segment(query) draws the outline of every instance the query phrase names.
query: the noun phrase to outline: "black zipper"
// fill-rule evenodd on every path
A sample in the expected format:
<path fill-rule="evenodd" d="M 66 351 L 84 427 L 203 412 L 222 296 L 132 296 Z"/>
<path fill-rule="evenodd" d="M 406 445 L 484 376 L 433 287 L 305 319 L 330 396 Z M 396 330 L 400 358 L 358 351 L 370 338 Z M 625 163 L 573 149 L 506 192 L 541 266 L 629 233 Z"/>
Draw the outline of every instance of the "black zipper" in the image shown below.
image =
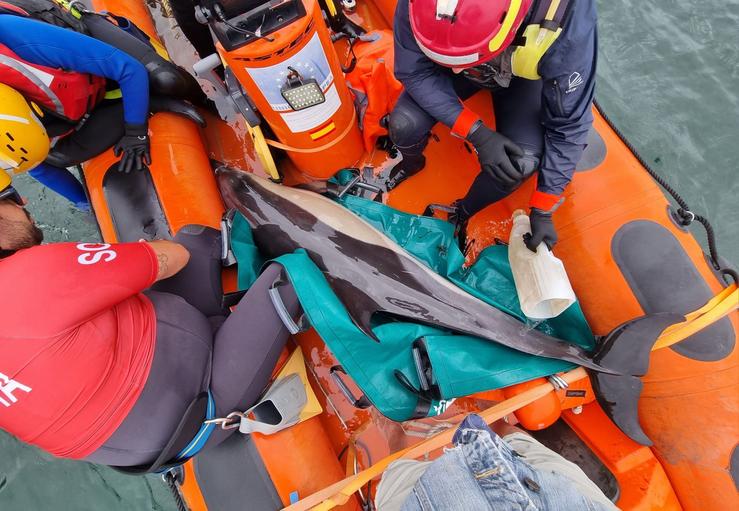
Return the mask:
<path fill-rule="evenodd" d="M 561 91 L 559 87 L 559 82 L 555 78 L 553 85 L 555 95 L 557 102 L 557 106 L 559 110 L 559 115 L 563 117 L 565 116 L 564 108 L 563 107 Z"/>

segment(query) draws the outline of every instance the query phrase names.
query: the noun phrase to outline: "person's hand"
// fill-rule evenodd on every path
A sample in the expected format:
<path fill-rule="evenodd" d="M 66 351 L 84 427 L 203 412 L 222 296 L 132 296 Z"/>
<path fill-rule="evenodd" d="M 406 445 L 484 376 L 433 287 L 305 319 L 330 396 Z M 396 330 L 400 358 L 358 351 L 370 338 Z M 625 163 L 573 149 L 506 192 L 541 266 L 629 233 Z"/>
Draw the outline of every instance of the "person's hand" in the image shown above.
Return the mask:
<path fill-rule="evenodd" d="M 535 253 L 538 247 L 543 241 L 550 250 L 557 243 L 557 234 L 552 221 L 552 213 L 541 210 L 537 208 L 531 208 L 530 219 L 532 233 L 524 235 L 524 242 L 529 250 Z"/>
<path fill-rule="evenodd" d="M 118 170 L 124 173 L 128 173 L 132 170 L 140 171 L 144 169 L 144 165 L 151 165 L 150 143 L 148 133 L 148 128 L 146 124 L 138 125 L 126 124 L 125 129 L 125 134 L 114 147 L 114 152 L 115 156 L 122 156 L 118 166 Z"/>
<path fill-rule="evenodd" d="M 515 161 L 525 155 L 523 149 L 506 137 L 492 130 L 483 124 L 479 124 L 467 137 L 476 149 L 482 170 L 487 172 L 504 188 L 512 188 L 520 183 L 525 178 Z"/>

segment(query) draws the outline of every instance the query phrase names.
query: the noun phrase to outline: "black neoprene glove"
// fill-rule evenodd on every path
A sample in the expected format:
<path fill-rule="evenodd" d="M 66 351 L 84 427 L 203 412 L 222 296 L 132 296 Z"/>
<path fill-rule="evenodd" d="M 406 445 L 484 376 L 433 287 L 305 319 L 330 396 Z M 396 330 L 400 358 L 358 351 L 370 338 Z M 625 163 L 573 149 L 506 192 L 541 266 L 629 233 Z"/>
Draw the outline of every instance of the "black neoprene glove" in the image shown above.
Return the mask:
<path fill-rule="evenodd" d="M 524 151 L 516 144 L 506 137 L 492 130 L 480 122 L 473 129 L 467 138 L 475 147 L 482 170 L 487 172 L 504 188 L 512 188 L 521 182 L 524 176 L 516 163 L 517 159 L 524 156 Z"/>
<path fill-rule="evenodd" d="M 114 152 L 115 156 L 122 156 L 118 168 L 119 172 L 128 173 L 132 170 L 140 171 L 144 169 L 144 165 L 151 165 L 150 143 L 148 133 L 148 128 L 146 124 L 141 125 L 125 124 L 125 134 L 114 147 Z"/>
<path fill-rule="evenodd" d="M 550 250 L 557 243 L 557 234 L 552 221 L 552 213 L 541 210 L 537 208 L 531 208 L 530 217 L 531 228 L 532 232 L 524 235 L 524 242 L 529 250 L 535 253 L 538 247 L 543 241 Z"/>

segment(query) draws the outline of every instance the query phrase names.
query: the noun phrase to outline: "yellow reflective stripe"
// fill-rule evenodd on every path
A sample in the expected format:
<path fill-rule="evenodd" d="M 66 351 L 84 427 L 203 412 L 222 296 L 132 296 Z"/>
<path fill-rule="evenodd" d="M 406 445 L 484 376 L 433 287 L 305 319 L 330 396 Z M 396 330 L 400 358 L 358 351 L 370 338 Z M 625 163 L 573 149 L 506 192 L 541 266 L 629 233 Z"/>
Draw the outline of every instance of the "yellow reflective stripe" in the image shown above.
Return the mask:
<path fill-rule="evenodd" d="M 311 140 L 315 140 L 319 139 L 335 130 L 336 126 L 334 122 L 331 123 L 319 130 L 310 134 Z"/>
<path fill-rule="evenodd" d="M 122 98 L 122 92 L 120 88 L 108 91 L 105 92 L 104 99 L 118 99 Z"/>
<path fill-rule="evenodd" d="M 496 35 L 489 43 L 489 49 L 491 52 L 495 52 L 499 50 L 509 35 L 515 21 L 521 8 L 522 0 L 512 0 L 510 7 L 502 24 L 500 30 Z"/>
<path fill-rule="evenodd" d="M 544 19 L 548 21 L 554 20 L 553 19 L 561 2 L 561 0 L 552 0 L 552 1 Z"/>
<path fill-rule="evenodd" d="M 333 0 L 326 0 L 326 4 L 329 10 L 331 16 L 336 16 L 337 14 L 337 10 L 333 2 Z"/>

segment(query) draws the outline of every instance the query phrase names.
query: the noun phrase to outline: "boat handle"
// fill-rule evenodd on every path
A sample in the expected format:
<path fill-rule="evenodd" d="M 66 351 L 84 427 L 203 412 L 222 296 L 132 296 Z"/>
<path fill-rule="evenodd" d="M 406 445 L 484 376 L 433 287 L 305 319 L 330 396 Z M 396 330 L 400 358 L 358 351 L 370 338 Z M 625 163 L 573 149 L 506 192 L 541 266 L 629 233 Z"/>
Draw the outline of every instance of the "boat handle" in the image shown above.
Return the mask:
<path fill-rule="evenodd" d="M 347 399 L 355 408 L 362 409 L 366 409 L 372 406 L 372 405 L 367 396 L 363 394 L 358 398 L 356 397 L 340 375 L 340 373 L 347 374 L 343 367 L 340 365 L 333 365 L 330 370 L 330 374 L 341 391 Z"/>

